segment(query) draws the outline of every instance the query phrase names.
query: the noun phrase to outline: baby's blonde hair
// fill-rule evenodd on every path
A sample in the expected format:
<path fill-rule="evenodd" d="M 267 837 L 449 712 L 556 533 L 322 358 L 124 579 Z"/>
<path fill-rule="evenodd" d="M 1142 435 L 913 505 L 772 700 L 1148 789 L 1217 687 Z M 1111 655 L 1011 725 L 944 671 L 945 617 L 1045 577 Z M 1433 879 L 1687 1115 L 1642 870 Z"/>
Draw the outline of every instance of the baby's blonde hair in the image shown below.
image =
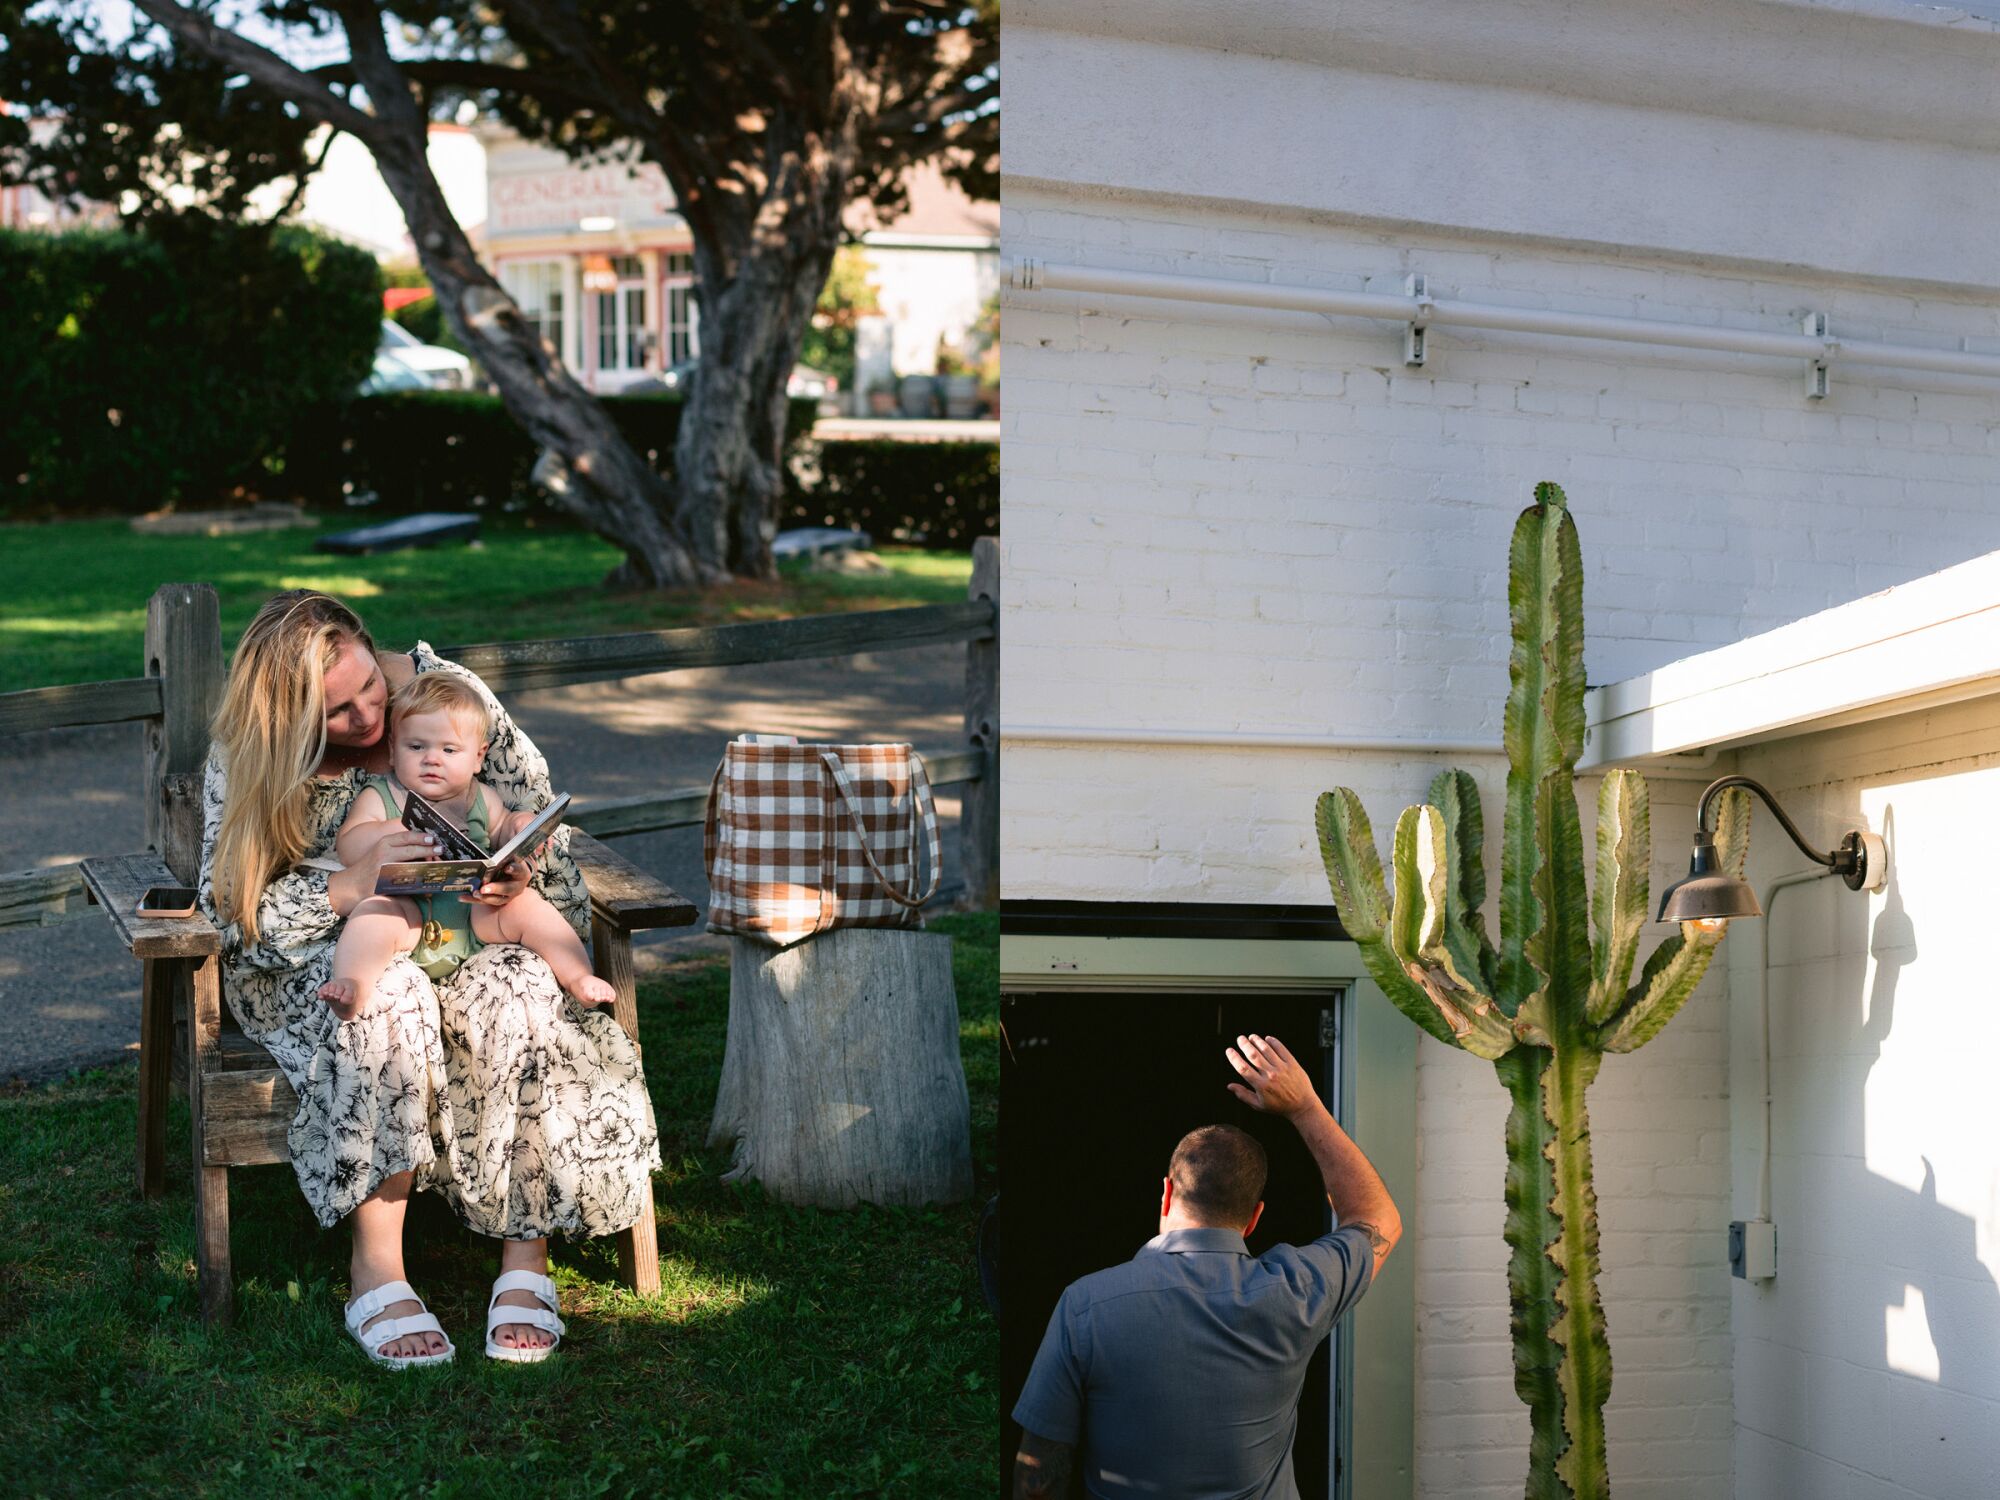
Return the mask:
<path fill-rule="evenodd" d="M 484 697 L 469 683 L 448 671 L 420 672 L 395 692 L 390 699 L 389 708 L 392 726 L 411 715 L 441 712 L 449 714 L 460 727 L 476 731 L 478 740 L 483 744 L 491 738 L 492 713 Z"/>
<path fill-rule="evenodd" d="M 324 676 L 350 641 L 374 654 L 374 643 L 358 616 L 340 601 L 314 590 L 284 591 L 267 602 L 246 628 L 232 660 L 222 702 L 212 727 L 212 739 L 225 758 L 229 786 L 211 860 L 211 882 L 217 909 L 224 920 L 237 922 L 247 943 L 257 941 L 256 910 L 270 881 L 304 857 L 308 840 L 309 784 L 327 750 Z"/>

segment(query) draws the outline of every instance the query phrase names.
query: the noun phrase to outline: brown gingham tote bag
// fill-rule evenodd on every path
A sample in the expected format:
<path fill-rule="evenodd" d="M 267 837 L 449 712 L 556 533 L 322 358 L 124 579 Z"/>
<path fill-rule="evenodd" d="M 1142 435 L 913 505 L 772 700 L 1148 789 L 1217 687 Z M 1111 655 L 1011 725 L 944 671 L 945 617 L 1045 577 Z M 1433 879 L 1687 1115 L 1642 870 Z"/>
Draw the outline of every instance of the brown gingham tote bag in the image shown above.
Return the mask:
<path fill-rule="evenodd" d="M 941 870 L 941 834 L 923 758 L 909 745 L 757 744 L 731 741 L 713 779 L 705 820 L 704 853 L 710 890 L 709 931 L 757 938 L 782 947 L 837 927 L 921 927 L 920 909 L 938 888 Z M 928 847 L 929 882 L 919 891 L 919 829 Z"/>

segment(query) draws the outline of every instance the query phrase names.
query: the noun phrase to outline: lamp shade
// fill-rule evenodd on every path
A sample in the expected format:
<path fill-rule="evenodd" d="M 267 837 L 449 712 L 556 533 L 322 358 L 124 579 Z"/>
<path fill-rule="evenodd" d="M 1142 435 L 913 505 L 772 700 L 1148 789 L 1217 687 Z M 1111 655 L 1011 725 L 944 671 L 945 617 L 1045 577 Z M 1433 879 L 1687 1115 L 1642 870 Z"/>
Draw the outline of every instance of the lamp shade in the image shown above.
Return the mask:
<path fill-rule="evenodd" d="M 1759 917 L 1763 912 L 1749 883 L 1716 867 L 1714 844 L 1703 835 L 1696 836 L 1689 875 L 1662 892 L 1659 921 L 1719 922 L 1740 917 Z"/>

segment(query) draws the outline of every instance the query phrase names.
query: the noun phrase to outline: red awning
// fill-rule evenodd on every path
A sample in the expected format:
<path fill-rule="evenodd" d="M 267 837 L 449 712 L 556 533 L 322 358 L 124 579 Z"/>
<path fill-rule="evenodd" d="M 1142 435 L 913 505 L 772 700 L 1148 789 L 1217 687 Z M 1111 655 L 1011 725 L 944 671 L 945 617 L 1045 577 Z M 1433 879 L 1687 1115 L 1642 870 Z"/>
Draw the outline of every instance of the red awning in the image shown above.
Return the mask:
<path fill-rule="evenodd" d="M 394 287 L 385 289 L 383 293 L 383 304 L 386 312 L 393 313 L 403 307 L 432 296 L 432 290 L 427 287 Z"/>

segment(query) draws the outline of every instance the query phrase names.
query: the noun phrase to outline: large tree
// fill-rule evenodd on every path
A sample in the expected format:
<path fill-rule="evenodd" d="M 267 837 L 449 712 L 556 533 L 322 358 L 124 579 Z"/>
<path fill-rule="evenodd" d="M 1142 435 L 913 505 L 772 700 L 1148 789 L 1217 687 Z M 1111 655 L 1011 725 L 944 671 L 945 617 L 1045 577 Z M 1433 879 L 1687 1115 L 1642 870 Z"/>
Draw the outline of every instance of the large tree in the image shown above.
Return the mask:
<path fill-rule="evenodd" d="M 555 459 L 544 469 L 561 504 L 625 551 L 619 581 L 671 588 L 772 571 L 769 539 L 781 491 L 786 381 L 843 232 L 843 209 L 858 197 L 894 212 L 910 167 L 937 160 L 976 193 L 997 185 L 997 0 L 419 0 L 390 4 L 369 0 L 138 0 L 131 34 L 113 34 L 90 0 L 0 0 L 0 94 L 57 111 L 68 128 L 39 148 L 0 136 L 14 169 L 83 188 L 117 187 L 130 205 L 208 203 L 239 213 L 254 186 L 310 171 L 304 141 L 317 126 L 350 134 L 370 151 L 407 224 L 448 325 L 494 380 L 509 411 Z M 526 135 L 581 159 L 651 160 L 665 175 L 692 236 L 702 332 L 699 373 L 688 392 L 670 480 L 636 454 L 476 256 L 427 162 L 428 123 L 470 99 Z"/>

